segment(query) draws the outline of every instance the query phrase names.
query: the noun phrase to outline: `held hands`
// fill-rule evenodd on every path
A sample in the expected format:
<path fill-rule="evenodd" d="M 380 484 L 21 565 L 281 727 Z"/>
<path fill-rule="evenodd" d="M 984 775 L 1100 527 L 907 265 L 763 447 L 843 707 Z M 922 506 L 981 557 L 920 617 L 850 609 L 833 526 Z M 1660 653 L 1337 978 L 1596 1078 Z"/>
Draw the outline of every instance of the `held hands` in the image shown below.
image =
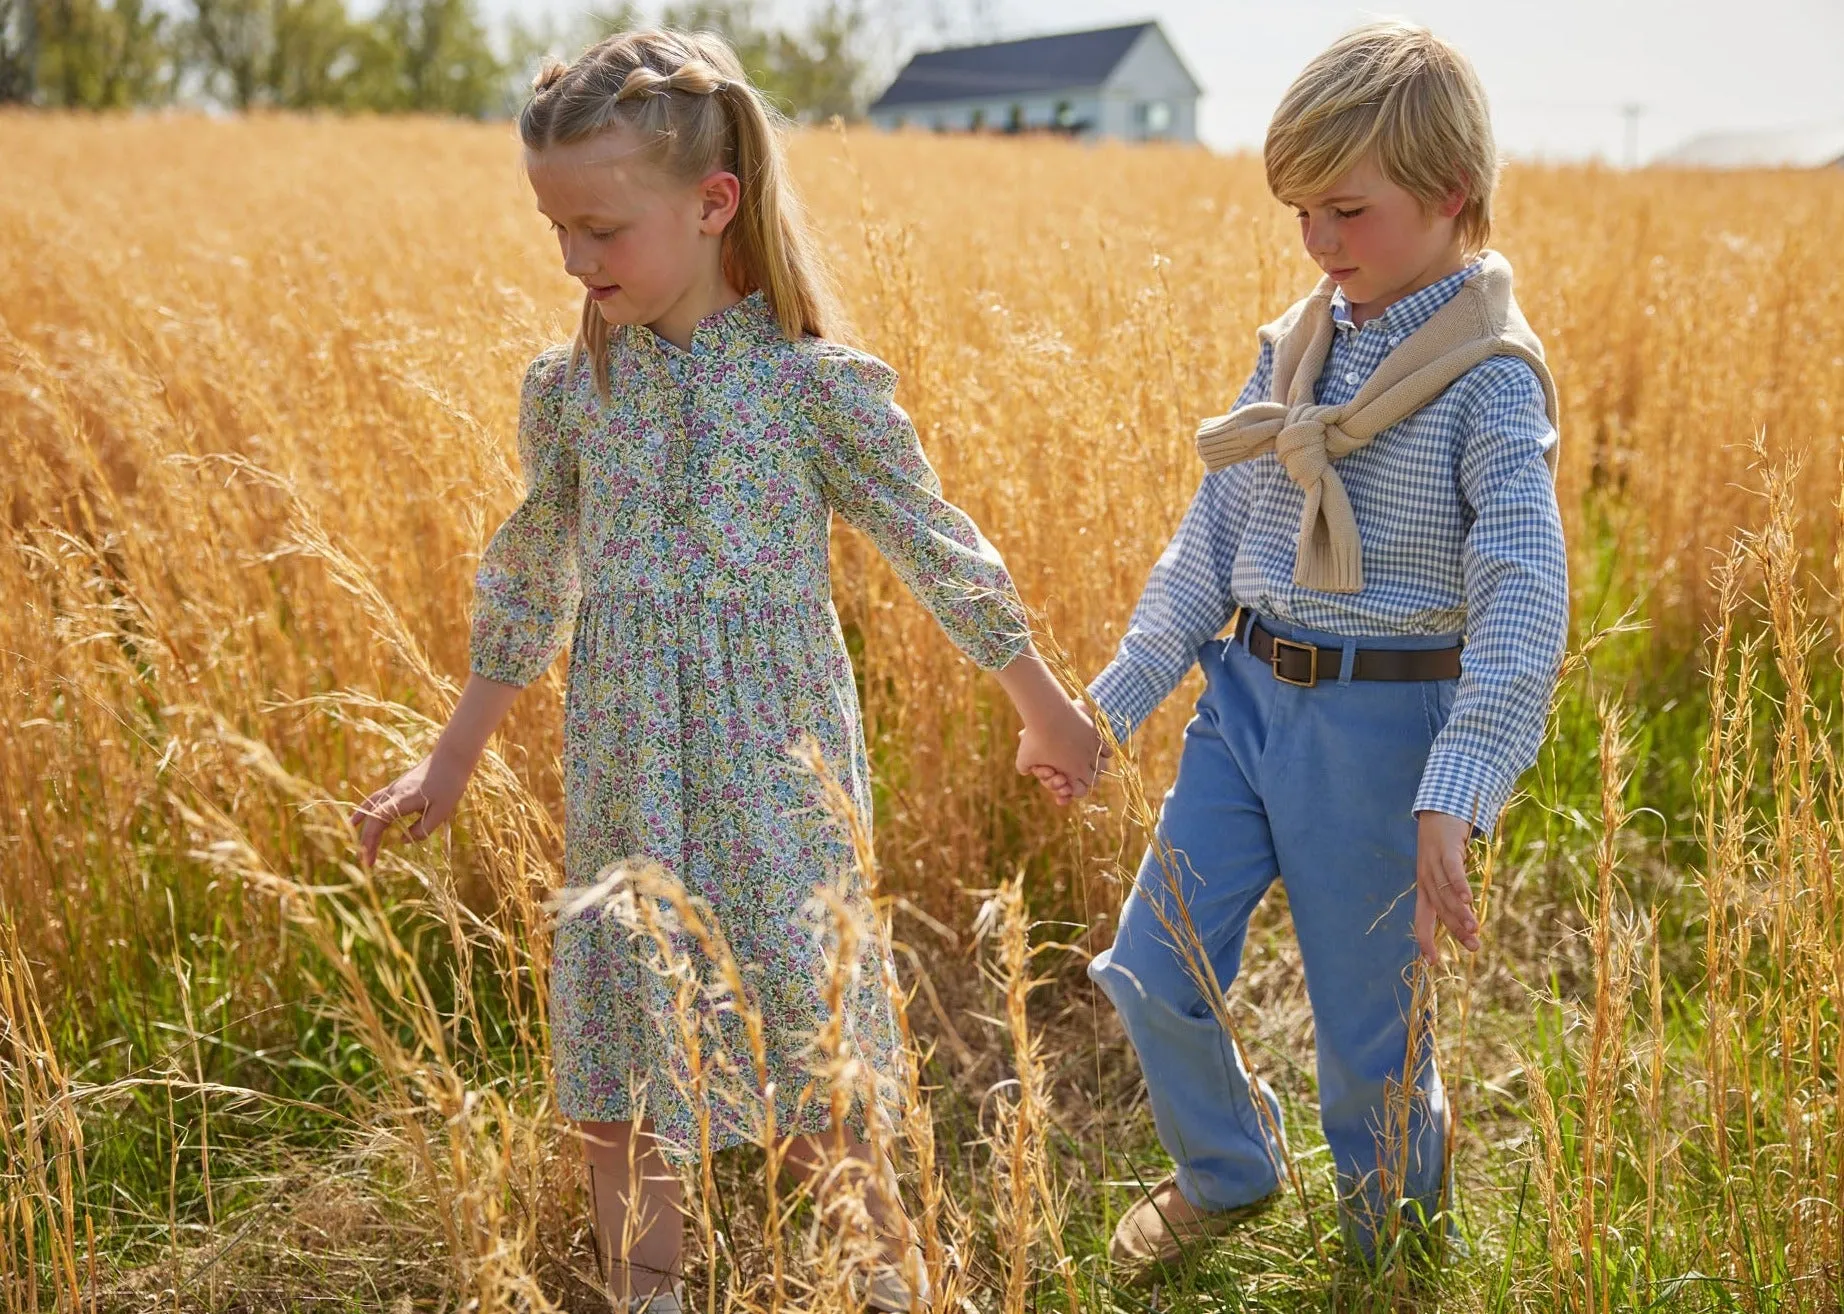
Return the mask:
<path fill-rule="evenodd" d="M 1054 794 L 1059 807 L 1086 795 L 1106 760 L 1112 756 L 1088 714 L 1071 700 L 1064 699 L 1061 708 L 1034 723 L 1028 722 L 1021 732 L 1016 767 L 1020 774 L 1032 774 Z"/>
<path fill-rule="evenodd" d="M 402 836 L 411 841 L 423 840 L 451 816 L 457 806 L 471 772 L 471 767 L 439 751 L 424 759 L 387 786 L 370 794 L 349 817 L 349 824 L 358 830 L 362 865 L 369 869 L 375 861 L 381 844 L 391 836 L 393 823 L 400 819 L 415 819 Z"/>
<path fill-rule="evenodd" d="M 1479 924 L 1473 908 L 1473 895 L 1466 877 L 1466 849 L 1472 833 L 1472 824 L 1461 818 L 1432 810 L 1418 812 L 1417 879 L 1414 933 L 1424 959 L 1431 965 L 1439 964 L 1436 924 L 1444 926 L 1469 953 L 1480 949 Z"/>

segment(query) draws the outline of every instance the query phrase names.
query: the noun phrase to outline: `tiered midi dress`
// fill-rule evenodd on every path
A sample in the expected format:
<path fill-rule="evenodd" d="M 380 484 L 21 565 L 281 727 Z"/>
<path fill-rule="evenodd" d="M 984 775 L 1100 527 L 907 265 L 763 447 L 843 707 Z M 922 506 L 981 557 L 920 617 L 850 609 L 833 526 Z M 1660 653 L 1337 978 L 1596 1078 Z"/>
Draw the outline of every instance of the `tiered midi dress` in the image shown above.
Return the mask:
<path fill-rule="evenodd" d="M 613 867 L 648 859 L 709 908 L 741 969 L 748 1005 L 760 1013 L 777 1132 L 821 1132 L 834 1112 L 814 1043 L 836 1011 L 841 1028 L 829 1048 L 864 1064 L 880 1101 L 893 1098 L 902 1062 L 885 989 L 888 945 L 869 934 L 835 976 L 827 917 L 814 903 L 815 888 L 840 882 L 860 915 L 868 910 L 845 831 L 824 813 L 816 783 L 787 750 L 810 734 L 868 826 L 872 802 L 858 698 L 829 582 L 831 512 L 863 530 L 965 654 L 985 669 L 1003 668 L 1028 645 L 1028 623 L 1002 560 L 972 521 L 947 501 L 906 414 L 893 400 L 895 372 L 871 355 L 820 338 L 787 339 L 759 291 L 700 322 L 687 352 L 639 325 L 613 328 L 609 341 L 610 403 L 598 398 L 586 361 L 571 372 L 567 347 L 544 352 L 523 379 L 517 444 L 527 494 L 485 548 L 476 575 L 469 662 L 476 675 L 519 686 L 536 679 L 569 641 L 564 750 L 566 885 L 592 886 Z M 557 1106 L 571 1120 L 651 1118 L 665 1152 L 679 1158 L 699 1152 L 701 1105 L 710 1149 L 757 1138 L 769 1108 L 738 1008 L 691 936 L 679 936 L 673 956 L 699 976 L 699 1054 L 674 1019 L 678 987 L 656 942 L 606 905 L 561 918 L 554 929 L 550 1019 Z M 843 981 L 842 1008 L 828 1008 L 827 990 Z"/>

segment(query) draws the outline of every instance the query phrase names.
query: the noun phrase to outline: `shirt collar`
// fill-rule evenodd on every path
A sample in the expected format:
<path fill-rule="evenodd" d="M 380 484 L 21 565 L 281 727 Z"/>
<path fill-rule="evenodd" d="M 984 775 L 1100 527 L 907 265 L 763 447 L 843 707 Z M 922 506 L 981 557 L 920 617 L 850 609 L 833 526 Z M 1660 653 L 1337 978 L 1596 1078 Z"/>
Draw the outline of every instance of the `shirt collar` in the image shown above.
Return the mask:
<path fill-rule="evenodd" d="M 1482 269 L 1482 262 L 1476 258 L 1460 270 L 1394 303 L 1375 319 L 1368 322 L 1364 327 L 1375 326 L 1381 331 L 1404 336 L 1417 330 L 1472 277 Z M 1355 328 L 1343 289 L 1336 288 L 1330 303 L 1330 311 L 1335 327 L 1341 329 Z"/>

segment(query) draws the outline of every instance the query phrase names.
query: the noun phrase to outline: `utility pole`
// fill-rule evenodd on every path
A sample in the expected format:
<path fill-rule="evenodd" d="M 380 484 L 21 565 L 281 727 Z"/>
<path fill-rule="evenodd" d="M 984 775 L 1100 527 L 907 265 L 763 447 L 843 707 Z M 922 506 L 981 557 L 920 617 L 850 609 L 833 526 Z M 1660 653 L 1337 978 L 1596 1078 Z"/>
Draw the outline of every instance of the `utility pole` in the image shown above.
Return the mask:
<path fill-rule="evenodd" d="M 1625 138 L 1624 165 L 1629 171 L 1638 168 L 1638 143 L 1639 121 L 1645 107 L 1638 102 L 1629 102 L 1622 106 L 1622 113 L 1625 120 Z"/>

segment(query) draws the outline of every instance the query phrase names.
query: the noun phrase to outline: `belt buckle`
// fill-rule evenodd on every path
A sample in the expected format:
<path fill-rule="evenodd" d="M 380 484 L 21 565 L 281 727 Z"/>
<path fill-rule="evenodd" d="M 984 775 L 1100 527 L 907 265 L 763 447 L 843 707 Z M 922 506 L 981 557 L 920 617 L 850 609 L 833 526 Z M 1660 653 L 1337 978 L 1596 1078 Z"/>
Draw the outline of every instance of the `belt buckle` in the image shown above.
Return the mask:
<path fill-rule="evenodd" d="M 1276 680 L 1295 687 L 1308 688 L 1316 685 L 1319 672 L 1318 664 L 1319 650 L 1316 645 L 1289 640 L 1278 636 L 1274 636 L 1270 659 L 1271 671 Z M 1281 659 L 1284 649 L 1309 653 L 1310 661 L 1308 678 L 1302 680 L 1290 678 L 1281 672 Z"/>

